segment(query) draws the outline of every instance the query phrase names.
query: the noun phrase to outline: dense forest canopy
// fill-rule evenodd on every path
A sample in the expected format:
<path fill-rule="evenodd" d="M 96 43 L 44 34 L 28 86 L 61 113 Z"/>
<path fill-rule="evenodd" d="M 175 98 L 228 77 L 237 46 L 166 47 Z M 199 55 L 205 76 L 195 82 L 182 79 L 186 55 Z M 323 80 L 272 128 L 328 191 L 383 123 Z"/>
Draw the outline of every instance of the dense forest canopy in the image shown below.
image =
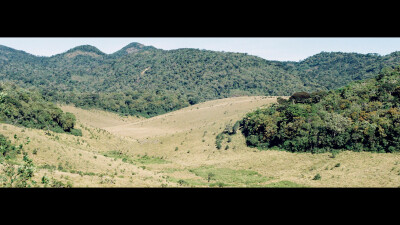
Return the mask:
<path fill-rule="evenodd" d="M 133 115 L 149 117 L 172 111 L 196 103 L 221 98 L 250 95 L 288 96 L 297 91 L 303 91 L 310 92 L 319 90 L 326 91 L 341 87 L 354 80 L 361 80 L 371 77 L 387 66 L 393 66 L 400 62 L 400 56 L 398 52 L 383 56 L 375 54 L 366 54 L 331 52 L 323 52 L 299 62 L 287 62 L 271 61 L 242 53 L 222 52 L 185 48 L 173 50 L 164 50 L 138 43 L 132 43 L 112 54 L 105 54 L 95 47 L 88 45 L 78 46 L 63 53 L 48 57 L 39 57 L 4 46 L 0 46 L 0 81 L 11 81 L 25 88 L 36 87 L 42 93 L 45 99 L 55 102 L 70 103 L 80 107 L 100 108 L 126 115 Z"/>
<path fill-rule="evenodd" d="M 287 100 L 280 98 L 278 102 L 270 107 L 259 109 L 246 115 L 240 122 L 242 132 L 245 136 L 247 145 L 262 148 L 271 148 L 276 147 L 293 152 L 321 152 L 341 150 L 384 152 L 398 152 L 400 148 L 400 67 L 384 69 L 373 78 L 353 82 L 341 88 L 333 90 L 308 93 L 296 93 Z"/>
<path fill-rule="evenodd" d="M 67 132 L 76 135 L 81 135 L 81 131 L 74 128 L 76 121 L 74 114 L 68 112 L 64 113 L 62 110 L 52 103 L 44 100 L 41 94 L 35 91 L 26 90 L 19 87 L 14 84 L 6 83 L 0 83 L 0 122 L 32 128 L 48 130 L 61 133 Z"/>

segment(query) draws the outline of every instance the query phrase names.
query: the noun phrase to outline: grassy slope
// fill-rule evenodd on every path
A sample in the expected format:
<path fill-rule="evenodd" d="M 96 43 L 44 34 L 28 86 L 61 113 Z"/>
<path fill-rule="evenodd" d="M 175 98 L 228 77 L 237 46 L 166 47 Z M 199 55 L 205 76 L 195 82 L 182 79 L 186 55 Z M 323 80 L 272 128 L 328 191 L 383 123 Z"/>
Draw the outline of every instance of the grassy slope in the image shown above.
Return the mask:
<path fill-rule="evenodd" d="M 286 187 L 297 186 L 320 187 L 398 187 L 400 182 L 400 154 L 388 154 L 345 152 L 332 158 L 330 154 L 291 153 L 277 150 L 261 151 L 247 147 L 243 135 L 234 135 L 230 143 L 224 142 L 221 150 L 215 149 L 215 135 L 222 131 L 227 123 L 233 123 L 249 111 L 275 101 L 277 98 L 257 97 L 240 97 L 210 101 L 148 119 L 141 119 L 134 117 L 120 117 L 114 114 L 96 110 L 84 110 L 68 106 L 61 106 L 63 111 L 71 112 L 76 115 L 78 128 L 82 129 L 83 137 L 77 137 L 65 134 L 45 135 L 44 131 L 17 127 L 1 123 L 0 132 L 13 140 L 14 133 L 19 137 L 18 144 L 30 136 L 31 142 L 24 147 L 39 168 L 35 177 L 38 181 L 45 174 L 65 182 L 70 180 L 74 187 L 113 187 L 117 186 L 130 187 L 155 187 L 166 186 L 171 187 L 246 186 Z M 312 180 L 318 172 L 321 176 L 322 180 Z M 209 173 L 213 174 L 208 182 Z M 32 153 L 37 148 L 37 155 Z M 226 145 L 230 148 L 224 151 Z"/>

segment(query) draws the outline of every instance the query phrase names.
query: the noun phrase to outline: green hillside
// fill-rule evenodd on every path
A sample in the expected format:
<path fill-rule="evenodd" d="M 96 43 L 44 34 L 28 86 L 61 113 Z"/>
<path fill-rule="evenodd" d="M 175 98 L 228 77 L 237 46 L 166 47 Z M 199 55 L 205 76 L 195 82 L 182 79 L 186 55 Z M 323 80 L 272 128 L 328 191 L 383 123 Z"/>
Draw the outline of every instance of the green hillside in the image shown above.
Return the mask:
<path fill-rule="evenodd" d="M 71 113 L 67 112 L 65 114 L 62 110 L 52 103 L 45 101 L 42 97 L 40 93 L 20 88 L 14 84 L 6 83 L 0 83 L 0 122 L 23 126 L 24 127 L 48 130 L 61 133 L 67 132 L 76 135 L 81 135 L 81 131 L 74 128 L 76 120 L 75 116 Z"/>
<path fill-rule="evenodd" d="M 294 70 L 297 71 L 297 74 L 306 86 L 313 86 L 321 90 L 331 90 L 342 87 L 348 84 L 350 81 L 361 80 L 374 77 L 378 73 L 385 67 L 395 67 L 400 64 L 400 55 L 398 51 L 385 56 L 380 56 L 376 54 L 343 53 L 340 52 L 322 52 L 297 63 Z M 297 90 L 301 92 L 306 90 Z"/>
<path fill-rule="evenodd" d="M 330 90 L 341 87 L 354 80 L 369 78 L 387 66 L 394 66 L 400 63 L 400 58 L 397 52 L 383 57 L 375 54 L 337 53 L 331 53 L 323 52 L 299 62 L 287 62 L 271 61 L 242 53 L 222 52 L 194 49 L 188 49 L 164 50 L 138 43 L 132 43 L 112 54 L 105 54 L 95 47 L 88 45 L 79 46 L 60 54 L 49 57 L 39 57 L 4 46 L 0 46 L 0 81 L 11 81 L 23 87 L 37 87 L 46 99 L 54 102 L 71 103 L 83 108 L 98 108 L 127 115 L 134 115 L 150 117 L 179 109 L 188 105 L 215 99 L 238 96 L 251 95 L 286 96 L 290 95 L 297 91 L 303 91 Z"/>
<path fill-rule="evenodd" d="M 400 67 L 393 69 L 385 69 L 373 78 L 357 81 L 336 90 L 307 93 L 296 93 L 287 100 L 278 98 L 278 103 L 270 107 L 257 110 L 248 114 L 240 121 L 242 132 L 245 136 L 248 146 L 263 148 L 271 148 L 276 147 L 294 152 L 321 152 L 343 150 L 381 152 L 397 152 L 400 148 Z"/>

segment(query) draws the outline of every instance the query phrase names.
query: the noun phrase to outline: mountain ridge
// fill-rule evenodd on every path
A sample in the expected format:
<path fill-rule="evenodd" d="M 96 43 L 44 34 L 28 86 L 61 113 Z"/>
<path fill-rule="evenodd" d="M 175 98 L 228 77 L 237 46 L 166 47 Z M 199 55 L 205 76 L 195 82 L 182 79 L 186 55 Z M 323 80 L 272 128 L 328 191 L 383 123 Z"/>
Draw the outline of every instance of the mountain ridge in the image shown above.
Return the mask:
<path fill-rule="evenodd" d="M 50 101 L 72 103 L 80 107 L 96 107 L 128 115 L 152 116 L 171 111 L 188 105 L 215 99 L 239 96 L 265 95 L 272 96 L 289 96 L 295 92 L 304 91 L 310 92 L 321 90 L 329 90 L 341 87 L 354 80 L 370 78 L 386 67 L 392 67 L 400 64 L 400 54 L 395 52 L 387 55 L 333 52 L 322 52 L 299 62 L 269 60 L 244 53 L 227 52 L 186 48 L 170 50 L 164 50 L 134 42 L 111 54 L 102 53 L 97 47 L 89 45 L 81 45 L 52 57 L 37 57 L 26 54 L 19 54 L 0 55 L 0 81 L 12 81 L 23 87 L 36 87 Z M 5 52 L 10 50 L 3 46 Z"/>
<path fill-rule="evenodd" d="M 9 52 L 15 52 L 24 53 L 31 56 L 40 57 L 50 58 L 59 55 L 72 52 L 77 50 L 81 50 L 85 51 L 94 52 L 104 55 L 110 56 L 115 55 L 121 56 L 122 55 L 126 55 L 132 52 L 136 52 L 140 50 L 158 50 L 167 51 L 190 50 L 207 51 L 221 53 L 225 53 L 242 54 L 251 56 L 258 57 L 271 62 L 294 63 L 301 63 L 310 59 L 321 56 L 325 55 L 340 54 L 352 55 L 365 56 L 386 57 L 395 56 L 400 56 L 400 50 L 389 53 L 385 55 L 382 55 L 378 53 L 364 53 L 352 52 L 330 51 L 322 51 L 313 55 L 311 55 L 301 60 L 296 61 L 292 60 L 277 60 L 267 59 L 259 56 L 253 55 L 247 53 L 224 51 L 210 50 L 206 49 L 190 48 L 186 47 L 167 50 L 155 47 L 151 45 L 145 45 L 141 43 L 137 42 L 131 42 L 120 49 L 112 53 L 105 53 L 95 46 L 88 44 L 79 45 L 71 48 L 63 52 L 55 54 L 51 56 L 38 56 L 30 53 L 23 50 L 20 50 L 3 45 L 0 44 L 0 52 L 6 50 Z M 129 48 L 133 48 L 129 53 L 124 51 L 131 49 Z"/>

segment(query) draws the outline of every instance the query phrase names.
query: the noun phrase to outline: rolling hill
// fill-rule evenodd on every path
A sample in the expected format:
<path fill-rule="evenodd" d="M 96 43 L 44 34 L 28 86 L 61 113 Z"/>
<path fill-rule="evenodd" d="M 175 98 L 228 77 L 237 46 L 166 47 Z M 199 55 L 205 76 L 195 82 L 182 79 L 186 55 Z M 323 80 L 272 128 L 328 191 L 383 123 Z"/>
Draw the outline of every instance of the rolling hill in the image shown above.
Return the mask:
<path fill-rule="evenodd" d="M 224 130 L 227 124 L 233 123 L 248 113 L 276 102 L 276 98 L 251 96 L 253 97 L 238 97 L 209 101 L 197 104 L 172 112 L 150 118 L 123 117 L 113 113 L 93 109 L 87 110 L 68 105 L 59 105 L 63 111 L 73 113 L 77 119 L 76 127 L 82 130 L 82 136 L 75 136 L 50 131 L 50 135 L 43 130 L 19 127 L 8 124 L 1 124 L 1 133 L 10 141 L 12 146 L 24 145 L 23 150 L 35 166 L 33 179 L 40 188 L 45 185 L 42 181 L 43 177 L 57 182 L 50 182 L 49 186 L 92 187 L 398 187 L 400 180 L 400 153 L 385 154 L 345 151 L 332 158 L 330 153 L 313 154 L 309 153 L 294 153 L 274 150 L 262 151 L 246 146 L 244 136 L 238 134 L 223 142 L 223 148 L 218 150 L 215 146 L 215 136 Z M 15 157 L 14 164 L 22 161 L 23 156 L 22 152 Z M 316 173 L 321 175 L 321 179 L 315 180 Z M 0 169 L 4 169 L 2 164 Z"/>
<path fill-rule="evenodd" d="M 112 54 L 105 54 L 94 46 L 84 45 L 50 57 L 41 57 L 0 45 L 0 126 L 0 186 L 12 186 L 13 172 L 20 172 L 21 179 L 13 185 L 25 187 L 25 177 L 35 186 L 66 187 L 397 187 L 400 181 L 399 124 L 399 69 L 394 69 L 400 62 L 399 51 L 386 55 L 331 52 L 323 52 L 299 62 L 286 62 L 270 61 L 248 54 L 191 49 L 164 50 L 136 43 L 132 43 Z M 287 97 L 298 91 L 312 92 L 311 102 L 298 102 L 291 104 Z M 217 144 L 216 136 L 232 128 L 237 120 L 242 120 L 242 128 L 235 135 L 227 136 Z M 332 149 L 344 150 L 333 154 Z M 312 93 L 327 94 L 318 97 Z"/>
<path fill-rule="evenodd" d="M 266 60 L 262 58 L 241 53 L 223 52 L 185 48 L 173 50 L 164 50 L 138 43 L 131 43 L 115 53 L 105 54 L 95 47 L 88 45 L 78 46 L 67 51 L 50 57 L 38 57 L 31 54 L 4 46 L 0 46 L 0 81 L 9 81 L 14 82 L 23 87 L 36 87 L 46 99 L 55 102 L 71 104 L 83 108 L 97 108 L 119 113 L 123 115 L 135 115 L 145 117 L 151 117 L 169 112 L 201 102 L 228 97 L 265 95 L 270 96 L 290 95 L 297 91 L 303 91 L 330 90 L 341 87 L 354 80 L 369 78 L 384 68 L 396 66 L 400 61 L 399 53 L 395 52 L 388 55 L 367 54 L 332 52 L 322 52 L 299 62 L 283 62 Z"/>

